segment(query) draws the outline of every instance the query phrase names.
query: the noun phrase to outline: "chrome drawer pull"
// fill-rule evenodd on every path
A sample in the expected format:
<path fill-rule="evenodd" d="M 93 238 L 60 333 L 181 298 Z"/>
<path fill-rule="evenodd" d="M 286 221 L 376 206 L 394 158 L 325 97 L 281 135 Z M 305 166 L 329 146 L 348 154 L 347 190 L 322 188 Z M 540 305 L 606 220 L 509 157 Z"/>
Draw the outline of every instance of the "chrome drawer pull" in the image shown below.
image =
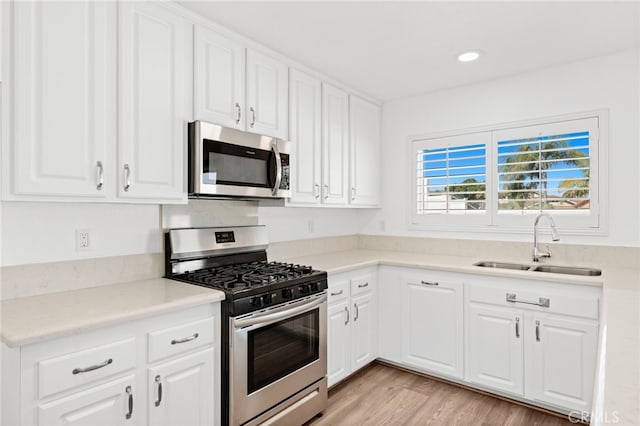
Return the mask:
<path fill-rule="evenodd" d="M 439 282 L 435 282 L 421 281 L 421 284 L 426 285 L 435 286 L 439 286 Z"/>
<path fill-rule="evenodd" d="M 132 417 L 133 409 L 133 395 L 131 386 L 127 386 L 125 390 L 125 391 L 128 395 L 128 411 L 126 414 L 126 419 L 130 419 Z"/>
<path fill-rule="evenodd" d="M 123 187 L 125 192 L 128 192 L 131 186 L 131 170 L 128 164 L 124 164 L 124 178 L 125 182 Z"/>
<path fill-rule="evenodd" d="M 550 306 L 550 299 L 548 298 L 539 298 L 538 302 L 522 300 L 517 300 L 517 297 L 515 293 L 507 293 L 506 296 L 506 301 L 508 302 L 515 303 L 519 303 L 532 305 L 549 308 Z"/>
<path fill-rule="evenodd" d="M 539 331 L 540 326 L 540 322 L 538 319 L 536 322 L 535 335 L 537 343 L 538 342 L 540 342 L 540 329 Z"/>
<path fill-rule="evenodd" d="M 359 309 L 357 305 L 357 304 L 354 303 L 355 314 L 354 318 L 354 322 L 357 321 L 357 320 L 359 316 Z"/>
<path fill-rule="evenodd" d="M 102 190 L 104 182 L 104 170 L 103 165 L 101 161 L 97 161 L 96 168 L 97 166 L 97 187 L 96 185 L 97 190 Z"/>
<path fill-rule="evenodd" d="M 155 401 L 155 405 L 156 407 L 160 406 L 162 399 L 162 388 L 161 377 L 160 375 L 156 375 L 155 377 L 155 381 L 158 385 L 158 392 L 157 390 L 158 395 L 158 399 Z"/>
<path fill-rule="evenodd" d="M 359 288 L 363 288 L 368 287 L 369 283 L 367 281 L 366 283 L 358 285 Z"/>
<path fill-rule="evenodd" d="M 112 363 L 113 361 L 111 357 L 103 362 L 102 363 L 83 368 L 76 368 L 72 370 L 72 374 L 76 375 L 76 374 L 88 372 L 102 368 Z"/>
<path fill-rule="evenodd" d="M 194 340 L 197 338 L 198 338 L 199 334 L 198 333 L 194 333 L 194 334 L 188 337 L 180 339 L 173 339 L 171 342 L 172 345 L 184 343 Z"/>
<path fill-rule="evenodd" d="M 347 325 L 349 322 L 349 311 L 347 307 L 345 306 L 344 310 L 345 310 L 346 315 L 346 319 L 344 324 Z"/>
<path fill-rule="evenodd" d="M 516 338 L 518 338 L 520 337 L 519 326 L 520 319 L 518 316 L 515 320 L 515 330 Z"/>
<path fill-rule="evenodd" d="M 239 124 L 241 119 L 241 108 L 239 104 L 239 103 L 236 102 L 235 105 L 237 114 L 235 122 L 237 124 Z"/>
<path fill-rule="evenodd" d="M 343 290 L 340 290 L 340 291 L 333 293 L 335 292 L 330 293 L 331 296 L 337 296 L 343 294 Z"/>

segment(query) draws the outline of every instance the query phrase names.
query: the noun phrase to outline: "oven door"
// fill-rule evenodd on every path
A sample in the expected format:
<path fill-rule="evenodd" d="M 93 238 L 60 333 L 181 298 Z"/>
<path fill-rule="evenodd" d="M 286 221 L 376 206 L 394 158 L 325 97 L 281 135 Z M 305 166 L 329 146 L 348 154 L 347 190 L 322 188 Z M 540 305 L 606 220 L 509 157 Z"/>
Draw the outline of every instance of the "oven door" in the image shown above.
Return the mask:
<path fill-rule="evenodd" d="M 326 314 L 327 310 L 326 293 L 321 293 L 294 302 L 230 320 L 230 418 L 232 426 L 242 424 L 324 377 L 326 373 Z"/>
<path fill-rule="evenodd" d="M 289 164 L 288 143 L 271 137 L 262 136 L 201 122 L 190 123 L 190 157 L 190 193 L 205 195 L 260 197 L 282 197 L 289 196 Z"/>

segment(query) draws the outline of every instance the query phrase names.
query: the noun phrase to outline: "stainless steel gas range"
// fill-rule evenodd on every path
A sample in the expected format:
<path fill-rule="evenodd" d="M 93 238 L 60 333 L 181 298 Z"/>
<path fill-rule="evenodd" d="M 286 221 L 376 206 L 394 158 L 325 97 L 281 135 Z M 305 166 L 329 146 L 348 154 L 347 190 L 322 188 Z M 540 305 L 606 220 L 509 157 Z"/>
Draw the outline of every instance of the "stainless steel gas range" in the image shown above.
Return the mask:
<path fill-rule="evenodd" d="M 255 425 L 302 424 L 327 408 L 327 352 L 326 348 L 327 300 L 327 273 L 305 266 L 267 261 L 266 249 L 268 244 L 266 229 L 262 226 L 177 229 L 167 231 L 165 239 L 166 277 L 223 291 L 227 297 L 222 306 L 222 423 L 232 425 Z"/>

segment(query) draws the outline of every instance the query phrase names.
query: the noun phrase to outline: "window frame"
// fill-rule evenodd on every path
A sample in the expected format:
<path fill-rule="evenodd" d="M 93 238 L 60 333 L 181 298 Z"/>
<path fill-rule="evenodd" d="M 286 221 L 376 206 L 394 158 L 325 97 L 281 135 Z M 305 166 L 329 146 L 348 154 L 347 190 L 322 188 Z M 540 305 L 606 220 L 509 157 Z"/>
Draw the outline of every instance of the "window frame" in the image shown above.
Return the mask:
<path fill-rule="evenodd" d="M 606 235 L 608 231 L 608 160 L 609 113 L 607 109 L 555 116 L 449 131 L 409 136 L 407 142 L 410 177 L 409 187 L 411 191 L 410 204 L 407 214 L 408 230 L 425 230 L 479 232 L 529 233 L 538 209 L 528 214 L 498 214 L 497 201 L 498 189 L 497 146 L 499 140 L 504 140 L 504 135 L 512 134 L 516 135 L 524 133 L 525 129 L 533 127 L 563 129 L 568 122 L 587 119 L 595 119 L 593 128 L 583 129 L 590 131 L 589 151 L 590 161 L 590 213 L 580 218 L 581 214 L 570 214 L 566 213 L 554 214 L 552 210 L 543 210 L 552 214 L 562 232 L 569 235 Z M 416 148 L 421 144 L 438 147 L 438 140 L 461 137 L 470 140 L 477 134 L 490 134 L 486 149 L 486 189 L 487 214 L 483 216 L 486 220 L 469 219 L 472 215 L 437 214 L 417 215 L 417 175 Z"/>

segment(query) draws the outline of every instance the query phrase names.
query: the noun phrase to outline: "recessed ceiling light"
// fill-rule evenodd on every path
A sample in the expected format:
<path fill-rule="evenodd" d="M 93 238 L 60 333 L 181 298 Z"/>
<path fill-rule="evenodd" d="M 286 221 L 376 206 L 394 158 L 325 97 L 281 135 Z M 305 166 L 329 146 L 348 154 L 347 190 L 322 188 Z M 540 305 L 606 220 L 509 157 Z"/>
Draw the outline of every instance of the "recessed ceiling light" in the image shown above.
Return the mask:
<path fill-rule="evenodd" d="M 477 51 L 468 51 L 462 53 L 458 55 L 457 59 L 461 62 L 469 62 L 477 60 L 481 54 Z"/>

